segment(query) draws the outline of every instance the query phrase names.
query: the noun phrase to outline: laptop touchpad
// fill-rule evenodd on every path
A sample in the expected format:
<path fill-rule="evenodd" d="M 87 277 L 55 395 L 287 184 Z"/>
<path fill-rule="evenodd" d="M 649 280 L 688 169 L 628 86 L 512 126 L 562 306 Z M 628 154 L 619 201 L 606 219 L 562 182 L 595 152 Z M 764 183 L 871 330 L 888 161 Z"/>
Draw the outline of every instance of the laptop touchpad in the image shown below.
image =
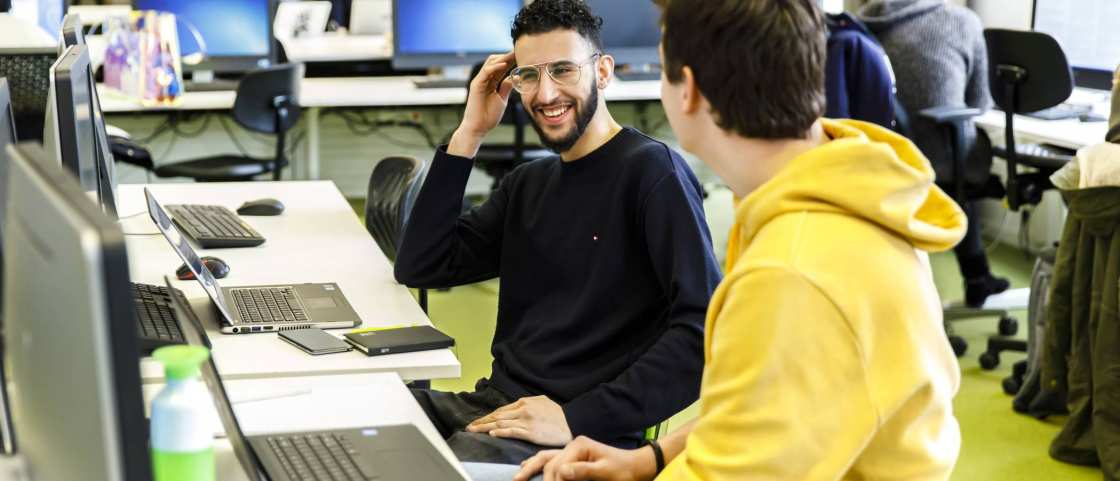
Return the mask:
<path fill-rule="evenodd" d="M 421 479 L 428 481 L 437 481 L 457 478 L 457 476 L 449 477 L 444 464 L 436 462 L 426 451 L 402 449 L 396 450 L 377 451 L 370 456 L 377 471 L 382 475 L 382 479 L 387 481 Z M 367 454 L 363 453 L 362 458 Z"/>
<path fill-rule="evenodd" d="M 328 309 L 338 307 L 334 299 L 330 297 L 303 297 L 303 302 L 308 309 Z"/>

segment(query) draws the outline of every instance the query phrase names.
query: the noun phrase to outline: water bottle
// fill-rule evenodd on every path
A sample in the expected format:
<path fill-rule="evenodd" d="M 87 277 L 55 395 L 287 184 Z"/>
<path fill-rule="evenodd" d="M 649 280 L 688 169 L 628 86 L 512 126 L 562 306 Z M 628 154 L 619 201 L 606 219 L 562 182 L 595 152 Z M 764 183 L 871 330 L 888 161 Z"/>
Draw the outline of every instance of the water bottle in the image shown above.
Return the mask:
<path fill-rule="evenodd" d="M 209 392 L 200 379 L 200 366 L 209 356 L 209 350 L 199 346 L 178 345 L 158 348 L 152 356 L 165 366 L 166 385 L 153 401 L 151 413 L 151 444 L 154 481 L 214 481 L 216 476 L 213 448 L 213 403 Z"/>

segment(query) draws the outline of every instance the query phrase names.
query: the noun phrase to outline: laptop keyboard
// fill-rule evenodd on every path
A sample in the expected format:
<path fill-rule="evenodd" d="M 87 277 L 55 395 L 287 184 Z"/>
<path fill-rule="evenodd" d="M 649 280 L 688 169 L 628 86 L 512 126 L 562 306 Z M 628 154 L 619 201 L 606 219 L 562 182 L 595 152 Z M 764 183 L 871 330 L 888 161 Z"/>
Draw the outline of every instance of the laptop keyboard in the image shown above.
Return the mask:
<path fill-rule="evenodd" d="M 191 205 L 169 205 L 165 208 L 173 217 L 176 223 L 189 235 L 193 238 L 204 248 L 248 247 L 259 245 L 264 242 L 264 238 L 234 213 L 230 210 L 221 206 L 189 204 Z"/>
<path fill-rule="evenodd" d="M 354 460 L 358 453 L 350 442 L 342 434 L 324 433 L 314 433 L 280 436 L 270 436 L 266 440 L 290 479 L 302 481 L 364 481 L 377 478 L 377 473 L 367 472 L 363 466 Z"/>
<path fill-rule="evenodd" d="M 301 322 L 308 322 L 308 316 L 296 296 L 293 289 L 289 287 L 280 287 L 278 288 L 240 288 L 231 290 L 242 322 L 247 323 Z"/>

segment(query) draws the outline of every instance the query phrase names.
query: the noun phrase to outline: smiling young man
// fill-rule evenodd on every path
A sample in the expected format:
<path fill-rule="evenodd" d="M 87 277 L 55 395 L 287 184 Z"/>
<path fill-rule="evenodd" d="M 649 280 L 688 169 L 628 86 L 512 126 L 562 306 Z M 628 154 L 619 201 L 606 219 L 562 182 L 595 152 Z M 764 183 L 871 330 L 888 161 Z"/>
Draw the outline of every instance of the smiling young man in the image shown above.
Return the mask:
<path fill-rule="evenodd" d="M 414 389 L 416 398 L 461 460 L 518 463 L 545 446 L 561 446 L 580 434 L 620 447 L 636 447 L 644 428 L 660 422 L 693 402 L 698 395 L 702 362 L 703 314 L 719 276 L 703 214 L 700 187 L 682 158 L 665 145 L 613 121 L 602 95 L 612 77 L 613 59 L 601 50 L 600 20 L 579 0 L 538 0 L 523 9 L 513 22 L 514 53 L 490 57 L 472 83 L 464 118 L 447 147 L 437 152 L 404 234 L 395 269 L 399 282 L 416 287 L 446 287 L 500 277 L 497 326 L 491 350 L 494 358 L 491 377 L 479 381 L 474 392 L 454 393 Z M 486 134 L 498 125 L 513 89 L 517 89 L 543 143 L 559 155 L 522 165 L 509 174 L 483 205 L 460 216 L 463 193 L 476 154 Z"/>
<path fill-rule="evenodd" d="M 664 0 L 662 104 L 682 147 L 704 160 L 740 198 L 729 245 L 726 277 L 714 295 L 706 319 L 705 362 L 698 419 L 668 437 L 636 450 L 622 450 L 580 437 L 562 451 L 545 451 L 528 460 L 514 479 L 522 481 L 543 469 L 545 481 L 702 481 L 787 480 L 812 481 L 943 481 L 949 478 L 960 448 L 960 433 L 951 402 L 959 384 L 959 368 L 942 330 L 941 306 L 925 252 L 948 250 L 963 237 L 966 221 L 960 208 L 935 185 L 931 165 L 910 141 L 870 123 L 821 119 L 824 108 L 825 26 L 815 0 Z"/>

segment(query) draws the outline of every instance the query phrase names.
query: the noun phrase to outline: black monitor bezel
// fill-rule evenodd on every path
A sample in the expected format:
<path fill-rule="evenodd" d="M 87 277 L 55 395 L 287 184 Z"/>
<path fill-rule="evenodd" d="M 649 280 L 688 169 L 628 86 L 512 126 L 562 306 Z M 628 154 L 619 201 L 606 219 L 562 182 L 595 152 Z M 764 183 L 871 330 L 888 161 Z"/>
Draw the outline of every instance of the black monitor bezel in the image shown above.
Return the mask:
<path fill-rule="evenodd" d="M 15 444 L 12 429 L 12 423 L 9 406 L 10 402 L 7 393 L 6 379 L 3 368 L 3 342 L 2 329 L 0 329 L 0 454 L 11 454 L 15 452 Z M 0 141 L 0 172 L 0 327 L 3 322 L 3 288 L 4 284 L 3 273 L 4 262 L 2 241 L 4 229 L 3 222 L 7 215 L 3 211 L 7 204 L 7 173 L 9 169 L 6 150 L 7 144 Z M 9 123 L 9 135 L 13 144 L 18 141 L 15 127 L 14 114 L 12 110 L 10 92 L 6 77 L 0 77 L 0 116 L 7 116 Z M 3 126 L 4 119 L 0 117 L 0 130 Z"/>
<path fill-rule="evenodd" d="M 605 53 L 613 57 L 619 66 L 626 65 L 636 66 L 643 65 L 660 65 L 661 61 L 659 47 L 659 43 L 648 46 L 636 47 L 620 47 L 616 48 L 611 45 L 606 44 L 605 38 L 603 48 Z M 603 28 L 609 28 L 608 19 L 600 15 L 594 9 L 594 5 L 588 5 L 592 9 L 592 13 L 603 18 Z M 649 6 L 644 8 L 658 8 L 653 3 L 648 0 L 634 0 L 640 2 L 644 2 Z M 621 0 L 602 0 L 612 2 Z M 658 28 L 655 24 L 650 28 Z M 660 40 L 660 33 L 658 36 Z"/>
<path fill-rule="evenodd" d="M 98 146 L 94 118 L 91 88 L 96 88 L 96 83 L 92 82 L 89 55 L 85 45 L 76 45 L 68 47 L 51 69 L 54 93 L 55 137 L 57 141 L 58 153 L 61 164 L 77 177 L 83 189 L 94 194 L 98 203 L 102 204 L 97 150 Z M 90 127 L 86 133 L 89 137 L 89 145 L 93 147 L 88 152 L 84 152 L 79 138 L 79 127 L 77 117 L 77 104 L 74 100 L 78 89 L 84 87 L 89 95 L 89 117 Z M 93 179 L 81 178 L 87 163 L 93 173 Z"/>

